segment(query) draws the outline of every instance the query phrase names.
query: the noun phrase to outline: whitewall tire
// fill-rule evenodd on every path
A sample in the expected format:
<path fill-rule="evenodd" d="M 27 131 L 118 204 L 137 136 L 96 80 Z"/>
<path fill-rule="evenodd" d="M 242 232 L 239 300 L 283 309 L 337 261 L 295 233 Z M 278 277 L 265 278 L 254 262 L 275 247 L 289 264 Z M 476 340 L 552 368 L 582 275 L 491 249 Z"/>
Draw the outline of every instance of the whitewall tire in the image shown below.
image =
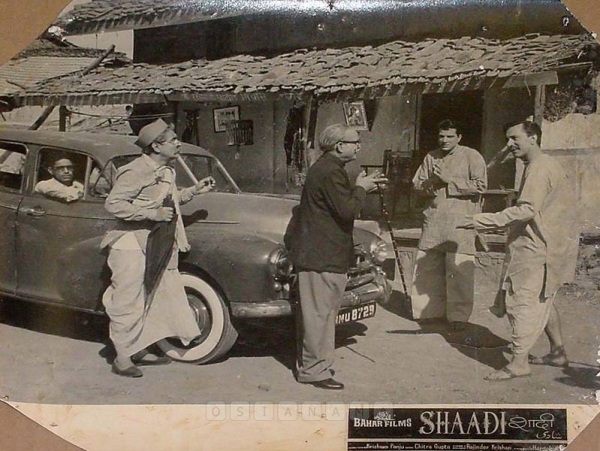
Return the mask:
<path fill-rule="evenodd" d="M 157 344 L 165 354 L 174 360 L 199 364 L 211 362 L 223 356 L 231 349 L 237 338 L 237 332 L 231 322 L 228 308 L 220 294 L 208 283 L 198 276 L 187 273 L 182 273 L 181 278 L 191 306 L 201 331 L 201 335 L 186 347 L 179 339 L 171 338 L 160 340 Z"/>

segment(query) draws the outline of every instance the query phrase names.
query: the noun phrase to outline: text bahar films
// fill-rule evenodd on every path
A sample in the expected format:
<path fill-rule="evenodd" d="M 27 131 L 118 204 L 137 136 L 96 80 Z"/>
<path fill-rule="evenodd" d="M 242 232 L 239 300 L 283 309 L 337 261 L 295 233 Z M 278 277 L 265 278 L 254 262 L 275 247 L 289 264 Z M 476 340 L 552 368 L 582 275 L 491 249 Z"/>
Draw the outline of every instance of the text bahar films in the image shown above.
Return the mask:
<path fill-rule="evenodd" d="M 341 394 L 298 385 L 292 376 L 295 338 L 284 322 L 246 330 L 226 360 L 210 365 L 175 364 L 148 370 L 141 384 L 113 377 L 105 360 L 107 333 L 103 320 L 65 317 L 51 309 L 33 310 L 33 315 L 3 303 L 2 334 L 11 345 L 3 354 L 1 395 L 10 405 L 69 442 L 86 449 L 114 449 L 118 433 L 128 449 L 169 449 L 204 442 L 223 449 L 301 449 L 412 449 L 555 450 L 570 444 L 597 414 L 598 369 L 596 239 L 594 231 L 600 219 L 596 200 L 599 144 L 597 121 L 598 54 L 595 45 L 569 10 L 559 2 L 491 2 L 476 10 L 467 3 L 403 5 L 377 1 L 369 8 L 342 1 L 317 2 L 314 10 L 298 2 L 272 12 L 217 1 L 210 5 L 219 21 L 209 19 L 200 2 L 193 20 L 175 3 L 168 10 L 159 1 L 144 18 L 116 5 L 121 21 L 111 21 L 109 10 L 77 9 L 88 1 L 72 2 L 83 28 L 62 38 L 83 48 L 116 46 L 125 56 L 167 69 L 131 75 L 132 93 L 121 85 L 111 86 L 110 72 L 128 69 L 107 65 L 90 75 L 90 86 L 105 86 L 98 94 L 59 95 L 77 90 L 55 84 L 56 92 L 47 92 L 17 77 L 17 69 L 49 55 L 36 49 L 11 61 L 7 85 L 18 90 L 17 99 L 29 99 L 13 109 L 2 104 L 2 121 L 31 125 L 40 115 L 42 105 L 57 104 L 45 127 L 58 129 L 62 120 L 68 132 L 99 128 L 118 133 L 131 133 L 127 107 L 174 118 L 181 138 L 213 151 L 244 191 L 299 195 L 303 173 L 316 153 L 316 136 L 330 122 L 350 123 L 348 105 L 360 105 L 361 153 L 355 170 L 388 161 L 392 182 L 384 196 L 399 247 L 402 275 L 396 267 L 391 301 L 373 311 L 354 309 L 357 322 L 340 317 L 336 353 L 338 375 L 348 386 Z M 489 164 L 505 145 L 504 124 L 529 116 L 542 125 L 542 148 L 565 168 L 577 191 L 577 217 L 563 219 L 581 230 L 576 280 L 560 290 L 557 300 L 570 367 L 533 366 L 531 377 L 488 383 L 482 377 L 505 364 L 511 329 L 506 318 L 495 319 L 487 310 L 493 303 L 504 252 L 502 237 L 486 237 L 489 249 L 476 251 L 475 303 L 467 334 L 452 334 L 437 325 L 418 325 L 411 317 L 402 281 L 411 289 L 411 270 L 424 207 L 409 188 L 411 176 L 425 154 L 437 146 L 435 124 L 449 115 L 464 122 L 461 143 L 477 149 Z M 511 161 L 490 168 L 483 208 L 498 212 L 508 204 L 524 169 Z M 238 112 L 234 120 L 254 120 L 252 145 L 231 149 L 213 111 Z M 388 234 L 375 195 L 360 219 L 375 222 L 382 236 Z M 216 78 L 194 90 L 183 84 L 208 73 Z M 283 146 L 288 124 L 294 132 L 289 157 Z M 541 336 L 532 352 L 545 355 L 549 346 Z M 74 321 L 84 326 L 65 329 L 60 322 Z M 290 124 L 294 109 L 301 111 L 299 123 Z M 165 48 L 160 33 L 177 43 Z M 227 79 L 218 84 L 219 64 Z M 66 59 L 45 64 L 66 67 Z M 200 72 L 185 79 L 189 67 Z M 165 430 L 185 434 L 181 440 Z M 294 74 L 293 63 L 305 69 Z"/>

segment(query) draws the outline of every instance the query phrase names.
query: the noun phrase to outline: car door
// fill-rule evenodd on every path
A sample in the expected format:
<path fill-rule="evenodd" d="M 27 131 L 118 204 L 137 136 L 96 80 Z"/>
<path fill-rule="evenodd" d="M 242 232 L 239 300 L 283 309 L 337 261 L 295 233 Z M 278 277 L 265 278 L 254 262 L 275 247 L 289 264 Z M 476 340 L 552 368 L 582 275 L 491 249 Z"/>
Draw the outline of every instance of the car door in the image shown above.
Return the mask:
<path fill-rule="evenodd" d="M 114 219 L 104 210 L 104 196 L 95 195 L 90 188 L 91 181 L 101 168 L 98 162 L 85 153 L 49 147 L 37 149 L 32 180 L 18 210 L 17 242 L 18 288 L 19 294 L 32 299 L 66 305 L 77 309 L 101 310 L 101 296 L 110 279 L 110 274 L 106 264 L 106 255 L 100 250 L 100 243 L 106 230 L 114 226 Z M 73 162 L 75 179 L 84 185 L 84 198 L 69 203 L 34 192 L 36 184 L 49 176 L 46 169 L 50 160 L 58 154 L 69 159 Z"/>
<path fill-rule="evenodd" d="M 0 262 L 0 291 L 9 294 L 14 294 L 17 283 L 16 238 L 16 227 L 17 211 L 22 200 L 25 181 L 27 147 L 21 143 L 8 142 L 0 141 Z"/>

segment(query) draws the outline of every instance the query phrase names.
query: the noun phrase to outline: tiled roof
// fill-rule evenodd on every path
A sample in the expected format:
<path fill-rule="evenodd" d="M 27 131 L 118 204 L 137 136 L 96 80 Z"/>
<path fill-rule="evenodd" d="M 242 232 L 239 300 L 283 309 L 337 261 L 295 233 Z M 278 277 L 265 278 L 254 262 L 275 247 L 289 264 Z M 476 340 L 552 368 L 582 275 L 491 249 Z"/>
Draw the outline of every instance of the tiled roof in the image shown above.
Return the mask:
<path fill-rule="evenodd" d="M 416 85 L 438 85 L 440 91 L 482 88 L 482 83 L 490 83 L 516 75 L 533 74 L 554 69 L 566 62 L 583 61 L 587 51 L 595 43 L 590 36 L 536 36 L 522 37 L 504 41 L 472 38 L 425 40 L 417 43 L 397 41 L 374 47 L 351 47 L 342 49 L 300 50 L 271 58 L 243 55 L 212 61 L 194 61 L 165 65 L 136 64 L 116 69 L 99 69 L 82 78 L 73 77 L 51 80 L 21 94 L 21 102 L 25 104 L 87 103 L 91 104 L 114 103 L 119 99 L 125 102 L 141 102 L 167 98 L 174 100 L 214 100 L 238 97 L 256 98 L 273 93 L 300 96 L 308 92 L 325 97 L 348 91 L 368 97 L 398 93 L 400 89 Z"/>
<path fill-rule="evenodd" d="M 71 34 L 84 34 L 109 30 L 114 31 L 119 30 L 162 26 L 211 20 L 242 15 L 252 11 L 251 4 L 246 7 L 239 2 L 229 2 L 221 0 L 205 0 L 201 2 L 186 0 L 93 0 L 88 3 L 77 5 L 55 23 Z"/>

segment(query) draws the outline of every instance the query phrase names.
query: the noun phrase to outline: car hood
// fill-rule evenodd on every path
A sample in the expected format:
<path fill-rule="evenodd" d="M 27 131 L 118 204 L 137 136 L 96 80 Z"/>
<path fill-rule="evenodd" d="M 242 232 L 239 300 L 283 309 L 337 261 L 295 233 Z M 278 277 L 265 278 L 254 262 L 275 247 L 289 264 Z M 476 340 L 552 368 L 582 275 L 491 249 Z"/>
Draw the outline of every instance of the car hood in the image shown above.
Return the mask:
<path fill-rule="evenodd" d="M 193 224 L 211 224 L 243 230 L 252 234 L 266 237 L 276 242 L 282 243 L 284 234 L 292 214 L 292 210 L 300 201 L 282 196 L 244 193 L 220 193 L 212 192 L 197 197 L 187 204 L 182 206 L 182 213 L 186 227 L 193 227 Z"/>
<path fill-rule="evenodd" d="M 260 194 L 248 193 L 225 193 L 211 192 L 197 197 L 182 207 L 182 213 L 186 227 L 194 227 L 194 224 L 201 224 L 232 228 L 239 232 L 243 231 L 251 234 L 265 237 L 275 242 L 282 243 L 285 232 L 292 215 L 293 208 L 299 204 L 299 196 L 293 195 Z M 377 238 L 377 223 L 370 221 L 357 222 L 354 233 L 355 242 L 367 244 Z"/>

